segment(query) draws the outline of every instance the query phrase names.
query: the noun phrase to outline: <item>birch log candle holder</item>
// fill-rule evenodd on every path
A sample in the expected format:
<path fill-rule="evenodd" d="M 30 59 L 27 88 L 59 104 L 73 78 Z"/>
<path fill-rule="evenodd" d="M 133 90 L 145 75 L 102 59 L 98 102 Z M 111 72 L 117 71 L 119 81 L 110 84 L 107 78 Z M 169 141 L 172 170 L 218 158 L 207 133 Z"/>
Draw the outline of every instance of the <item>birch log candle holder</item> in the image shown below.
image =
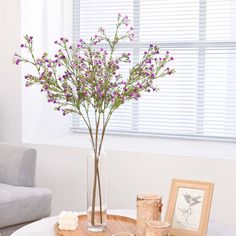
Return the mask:
<path fill-rule="evenodd" d="M 136 234 L 138 236 L 144 236 L 145 234 L 146 229 L 146 225 L 148 221 L 159 221 L 161 220 L 162 202 L 162 197 L 154 194 L 150 194 L 142 195 L 141 194 L 137 196 L 137 215 Z"/>

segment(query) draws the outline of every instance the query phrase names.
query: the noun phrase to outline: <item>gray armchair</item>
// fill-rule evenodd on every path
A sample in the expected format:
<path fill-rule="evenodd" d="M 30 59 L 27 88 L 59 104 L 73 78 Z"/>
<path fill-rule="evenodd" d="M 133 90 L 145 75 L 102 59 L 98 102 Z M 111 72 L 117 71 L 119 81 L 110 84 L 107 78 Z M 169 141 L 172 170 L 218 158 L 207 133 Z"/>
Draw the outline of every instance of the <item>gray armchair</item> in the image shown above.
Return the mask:
<path fill-rule="evenodd" d="M 8 236 L 16 230 L 26 224 L 50 215 L 51 201 L 51 192 L 47 189 L 35 187 L 36 150 L 18 145 L 0 143 L 0 234 L 3 236 Z"/>

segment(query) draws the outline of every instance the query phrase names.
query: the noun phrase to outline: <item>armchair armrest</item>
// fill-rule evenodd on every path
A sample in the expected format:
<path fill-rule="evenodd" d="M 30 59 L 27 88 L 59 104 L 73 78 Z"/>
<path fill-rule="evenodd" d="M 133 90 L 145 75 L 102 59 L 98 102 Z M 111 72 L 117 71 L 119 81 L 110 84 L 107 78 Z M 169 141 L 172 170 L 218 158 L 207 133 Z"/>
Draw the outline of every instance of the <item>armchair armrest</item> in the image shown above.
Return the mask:
<path fill-rule="evenodd" d="M 0 182 L 17 186 L 32 187 L 35 185 L 35 179 L 36 159 L 36 150 L 31 148 L 26 147 L 19 145 L 0 143 Z"/>

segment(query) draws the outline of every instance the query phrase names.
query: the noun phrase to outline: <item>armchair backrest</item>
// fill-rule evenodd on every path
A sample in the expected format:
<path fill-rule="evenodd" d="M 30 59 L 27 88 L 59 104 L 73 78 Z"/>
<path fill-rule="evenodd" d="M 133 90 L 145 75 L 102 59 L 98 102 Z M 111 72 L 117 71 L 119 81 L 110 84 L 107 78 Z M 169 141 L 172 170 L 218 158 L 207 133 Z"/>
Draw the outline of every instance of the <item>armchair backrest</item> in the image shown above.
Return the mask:
<path fill-rule="evenodd" d="M 12 144 L 0 143 L 0 182 L 17 186 L 32 187 L 35 185 L 35 179 L 36 159 L 36 150 L 31 148 L 26 147 L 19 145 Z"/>

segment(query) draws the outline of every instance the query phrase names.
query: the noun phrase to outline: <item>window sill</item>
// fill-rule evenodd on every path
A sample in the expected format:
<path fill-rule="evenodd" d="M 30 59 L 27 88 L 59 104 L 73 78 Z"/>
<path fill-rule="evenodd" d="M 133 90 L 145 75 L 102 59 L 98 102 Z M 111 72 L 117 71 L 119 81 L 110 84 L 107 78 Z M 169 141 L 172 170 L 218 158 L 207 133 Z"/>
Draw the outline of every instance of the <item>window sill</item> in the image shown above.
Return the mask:
<path fill-rule="evenodd" d="M 144 153 L 155 153 L 161 155 L 166 155 L 183 156 L 203 158 L 230 159 L 236 160 L 236 144 L 232 142 L 209 141 L 205 140 L 194 140 L 180 139 L 152 137 L 132 136 L 116 135 L 112 135 L 108 134 L 105 139 L 104 145 L 104 149 L 111 151 L 139 152 Z M 59 146 L 76 147 L 85 149 L 89 149 L 90 145 L 88 135 L 84 133 L 78 133 L 76 134 L 69 134 L 52 138 L 42 138 L 39 140 L 23 140 L 23 143 L 27 144 L 31 143 L 32 144 Z"/>

